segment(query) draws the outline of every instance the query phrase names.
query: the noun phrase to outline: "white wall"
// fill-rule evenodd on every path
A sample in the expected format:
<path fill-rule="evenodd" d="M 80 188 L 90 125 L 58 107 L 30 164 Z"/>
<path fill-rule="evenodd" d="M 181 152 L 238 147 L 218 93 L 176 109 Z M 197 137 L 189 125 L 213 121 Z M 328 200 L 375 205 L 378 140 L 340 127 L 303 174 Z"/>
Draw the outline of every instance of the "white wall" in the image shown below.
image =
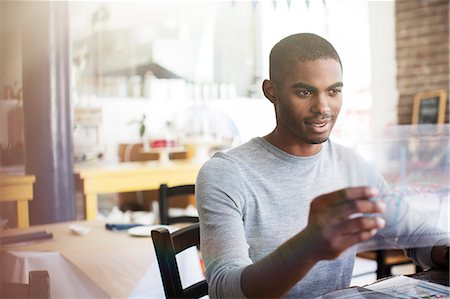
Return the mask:
<path fill-rule="evenodd" d="M 396 70 L 395 47 L 395 1 L 390 0 L 386 1 L 369 1 L 370 47 L 371 51 L 372 79 L 372 83 L 371 87 L 373 107 L 372 106 L 373 124 L 375 132 L 379 132 L 387 125 L 397 123 L 397 115 L 398 93 L 396 85 Z"/>

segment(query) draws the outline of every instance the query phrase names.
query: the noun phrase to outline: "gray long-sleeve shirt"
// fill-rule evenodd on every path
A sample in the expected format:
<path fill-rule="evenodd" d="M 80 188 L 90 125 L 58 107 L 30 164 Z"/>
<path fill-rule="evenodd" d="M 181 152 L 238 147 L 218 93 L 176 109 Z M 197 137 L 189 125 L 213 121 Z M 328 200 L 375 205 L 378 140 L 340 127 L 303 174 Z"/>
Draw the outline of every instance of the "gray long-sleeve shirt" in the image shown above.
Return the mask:
<path fill-rule="evenodd" d="M 225 153 L 218 153 L 202 167 L 197 180 L 196 194 L 201 226 L 201 248 L 206 267 L 206 277 L 210 287 L 209 292 L 211 298 L 244 298 L 240 283 L 242 270 L 250 264 L 259 261 L 287 240 L 305 228 L 307 224 L 311 201 L 317 196 L 347 187 L 367 185 L 377 187 L 382 193 L 387 189 L 387 185 L 382 177 L 372 169 L 368 163 L 352 150 L 328 141 L 324 143 L 320 152 L 310 157 L 300 157 L 288 154 L 267 142 L 262 138 L 256 138 Z M 349 286 L 356 250 L 355 246 L 344 252 L 338 259 L 320 261 L 288 292 L 287 297 L 313 298 L 324 293 Z M 407 238 L 414 232 L 425 233 L 430 229 L 419 219 L 409 216 L 408 206 L 404 204 L 394 206 L 389 201 L 387 211 L 383 216 L 386 221 L 386 227 L 378 233 L 387 236 L 392 236 L 392 229 L 395 225 L 395 233 L 403 236 L 402 242 L 412 242 Z M 430 248 L 423 248 L 410 253 L 421 265 L 431 267 Z"/>

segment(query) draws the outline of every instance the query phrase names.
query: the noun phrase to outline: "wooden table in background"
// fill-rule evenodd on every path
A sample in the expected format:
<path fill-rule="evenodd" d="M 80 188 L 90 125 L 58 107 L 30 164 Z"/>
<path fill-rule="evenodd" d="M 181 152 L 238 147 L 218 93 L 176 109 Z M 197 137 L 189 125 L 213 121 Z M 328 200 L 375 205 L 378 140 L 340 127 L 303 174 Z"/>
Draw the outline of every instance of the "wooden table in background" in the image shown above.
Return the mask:
<path fill-rule="evenodd" d="M 0 202 L 17 202 L 17 223 L 19 228 L 24 228 L 29 226 L 29 218 L 28 201 L 33 200 L 33 185 L 35 181 L 35 176 L 31 175 L 10 174 L 0 173 Z"/>
<path fill-rule="evenodd" d="M 33 226 L 25 229 L 13 229 L 0 231 L 0 236 L 5 237 L 46 231 L 52 234 L 54 238 L 37 240 L 13 244 L 0 244 L 0 268 L 2 272 L 0 280 L 19 283 L 26 283 L 29 271 L 40 270 L 48 270 L 50 277 L 51 298 L 164 298 L 164 293 L 151 237 L 135 237 L 121 231 L 110 231 L 105 229 L 105 223 L 100 221 L 77 221 Z M 183 256 L 184 269 L 180 267 L 186 283 L 194 283 L 204 278 L 202 274 L 196 248 L 191 248 L 191 251 Z M 69 227 L 73 224 L 91 229 L 88 233 L 83 235 L 77 235 L 70 232 Z M 150 233 L 152 227 L 144 227 Z"/>
<path fill-rule="evenodd" d="M 154 190 L 159 189 L 160 184 L 164 183 L 169 185 L 194 184 L 201 165 L 187 160 L 182 160 L 165 163 L 161 163 L 157 161 L 116 163 L 111 165 L 103 165 L 93 164 L 79 165 L 75 167 L 75 173 L 76 189 L 83 194 L 85 202 L 85 213 L 87 221 L 96 219 L 98 203 L 98 194 L 107 193 L 115 193 Z"/>

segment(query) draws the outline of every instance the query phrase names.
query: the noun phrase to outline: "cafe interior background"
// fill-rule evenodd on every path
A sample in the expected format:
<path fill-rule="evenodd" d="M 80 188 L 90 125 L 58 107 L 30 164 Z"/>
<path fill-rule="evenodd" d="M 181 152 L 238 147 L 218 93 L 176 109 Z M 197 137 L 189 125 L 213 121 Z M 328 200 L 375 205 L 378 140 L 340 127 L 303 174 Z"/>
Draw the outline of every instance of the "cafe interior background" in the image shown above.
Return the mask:
<path fill-rule="evenodd" d="M 420 92 L 449 89 L 449 3 L 443 0 L 354 1 L 342 0 L 276 0 L 272 1 L 138 1 L 0 2 L 0 173 L 20 173 L 34 175 L 33 198 L 29 203 L 29 225 L 84 219 L 83 201 L 73 178 L 77 169 L 115 165 L 126 161 L 151 159 L 164 164 L 176 159 L 186 159 L 201 164 L 215 152 L 225 150 L 271 131 L 275 124 L 273 106 L 261 93 L 261 81 L 268 77 L 268 58 L 271 47 L 282 37 L 299 32 L 314 32 L 328 39 L 336 48 L 343 62 L 345 87 L 343 108 L 332 135 L 334 141 L 353 147 L 389 130 L 392 126 L 411 125 L 414 95 Z M 100 194 L 97 217 L 103 219 L 127 209 L 143 209 L 151 212 L 156 193 Z M 14 203 L 1 203 L 1 224 L 3 228 L 15 227 L 17 222 Z M 142 205 L 142 196 L 150 198 L 150 204 Z M 153 151 L 153 155 L 142 155 L 142 150 Z M 445 123 L 449 122 L 447 105 Z"/>

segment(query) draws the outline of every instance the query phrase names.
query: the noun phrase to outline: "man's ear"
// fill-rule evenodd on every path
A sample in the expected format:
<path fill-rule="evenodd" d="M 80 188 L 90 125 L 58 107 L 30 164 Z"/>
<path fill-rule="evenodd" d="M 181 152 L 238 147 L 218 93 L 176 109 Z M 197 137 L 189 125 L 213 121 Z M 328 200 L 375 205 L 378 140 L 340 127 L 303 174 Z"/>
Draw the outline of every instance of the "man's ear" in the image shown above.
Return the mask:
<path fill-rule="evenodd" d="M 270 100 L 273 104 L 276 104 L 277 100 L 277 96 L 275 87 L 272 81 L 266 79 L 263 81 L 262 88 L 263 92 L 266 98 Z"/>

